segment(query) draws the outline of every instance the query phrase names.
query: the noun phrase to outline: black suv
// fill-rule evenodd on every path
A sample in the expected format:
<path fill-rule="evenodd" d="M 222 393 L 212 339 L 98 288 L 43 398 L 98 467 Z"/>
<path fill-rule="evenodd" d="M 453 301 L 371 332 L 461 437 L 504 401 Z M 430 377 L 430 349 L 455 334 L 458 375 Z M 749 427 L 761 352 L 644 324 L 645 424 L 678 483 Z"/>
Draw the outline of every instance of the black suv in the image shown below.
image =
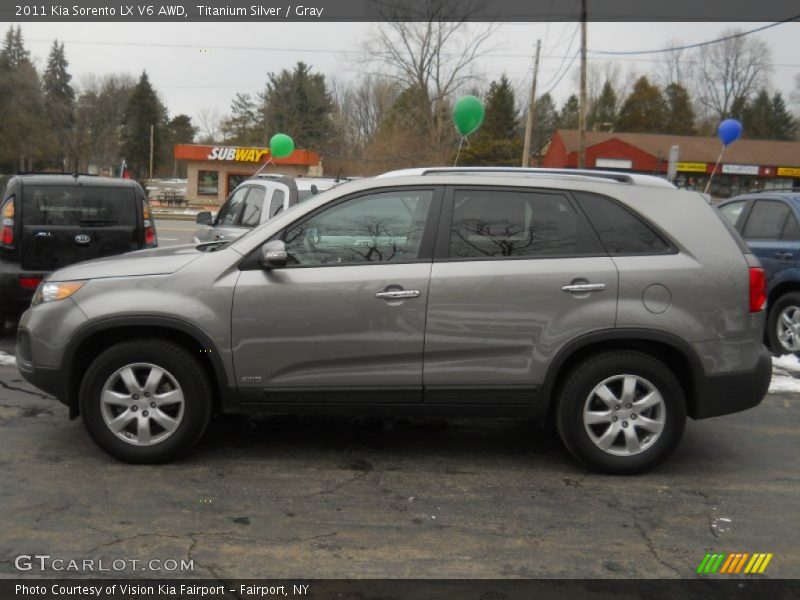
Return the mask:
<path fill-rule="evenodd" d="M 157 235 L 144 190 L 133 180 L 105 178 L 87 175 L 25 174 L 14 176 L 8 181 L 0 202 L 0 330 L 6 318 L 18 317 L 30 304 L 31 298 L 42 279 L 50 272 L 67 265 L 85 260 L 157 246 Z"/>

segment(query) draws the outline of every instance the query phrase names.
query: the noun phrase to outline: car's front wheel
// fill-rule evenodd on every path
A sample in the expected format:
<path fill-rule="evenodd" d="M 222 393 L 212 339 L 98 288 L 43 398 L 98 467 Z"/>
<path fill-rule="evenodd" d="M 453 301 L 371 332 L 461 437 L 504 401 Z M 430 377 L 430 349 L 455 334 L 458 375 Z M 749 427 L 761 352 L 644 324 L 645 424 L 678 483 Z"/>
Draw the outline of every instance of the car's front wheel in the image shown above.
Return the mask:
<path fill-rule="evenodd" d="M 159 339 L 148 339 L 120 343 L 103 352 L 94 360 L 84 376 L 80 390 L 80 408 L 84 422 L 95 442 L 104 450 L 119 460 L 136 463 L 153 463 L 171 460 L 189 450 L 203 434 L 211 417 L 212 403 L 211 387 L 205 372 L 197 360 L 184 347 Z"/>
<path fill-rule="evenodd" d="M 682 435 L 686 417 L 686 408 L 683 390 L 673 373 L 660 361 L 644 353 L 632 351 L 613 351 L 592 356 L 576 366 L 568 375 L 561 390 L 556 410 L 556 422 L 563 442 L 576 458 L 595 471 L 613 474 L 632 474 L 649 470 L 665 459 L 675 448 Z"/>

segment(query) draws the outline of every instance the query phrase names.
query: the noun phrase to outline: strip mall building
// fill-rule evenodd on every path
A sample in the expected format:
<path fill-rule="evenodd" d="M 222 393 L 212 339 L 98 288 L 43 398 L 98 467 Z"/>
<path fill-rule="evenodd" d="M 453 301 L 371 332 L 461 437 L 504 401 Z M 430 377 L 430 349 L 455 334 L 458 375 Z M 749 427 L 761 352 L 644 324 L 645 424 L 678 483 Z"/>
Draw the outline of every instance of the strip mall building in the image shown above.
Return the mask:
<path fill-rule="evenodd" d="M 586 167 L 667 175 L 671 146 L 678 146 L 677 176 L 675 182 L 680 187 L 703 191 L 723 146 L 718 138 L 611 132 L 586 132 Z M 726 149 L 712 182 L 711 195 L 723 198 L 756 189 L 789 189 L 800 186 L 800 142 L 787 142 L 740 139 Z M 579 132 L 574 130 L 556 130 L 542 159 L 541 166 L 555 168 L 578 168 Z"/>
<path fill-rule="evenodd" d="M 181 144 L 174 146 L 174 159 L 187 162 L 187 184 L 186 199 L 191 203 L 221 204 L 238 184 L 260 171 L 264 173 L 279 173 L 296 176 L 322 176 L 322 170 L 319 153 L 307 150 L 296 150 L 288 157 L 279 159 L 271 158 L 269 148 L 263 147 L 211 146 L 206 145 Z M 264 167 L 265 162 L 269 162 L 268 166 Z"/>

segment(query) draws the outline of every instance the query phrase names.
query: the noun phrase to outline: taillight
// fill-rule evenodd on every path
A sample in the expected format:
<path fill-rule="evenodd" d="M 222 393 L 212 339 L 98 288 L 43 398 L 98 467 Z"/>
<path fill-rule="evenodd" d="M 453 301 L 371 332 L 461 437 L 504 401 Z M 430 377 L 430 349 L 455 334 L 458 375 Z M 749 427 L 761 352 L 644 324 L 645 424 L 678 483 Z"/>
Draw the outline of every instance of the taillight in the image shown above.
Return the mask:
<path fill-rule="evenodd" d="M 18 277 L 19 286 L 25 289 L 36 289 L 41 282 L 43 278 L 33 277 Z"/>
<path fill-rule="evenodd" d="M 749 309 L 751 313 L 762 311 L 767 300 L 766 290 L 766 278 L 764 270 L 758 267 L 750 267 L 749 272 L 749 279 L 750 283 L 749 292 Z"/>
<path fill-rule="evenodd" d="M 152 217 L 152 212 L 148 203 L 145 201 L 143 204 L 143 221 L 144 227 L 145 247 L 153 247 L 157 246 L 157 237 Z"/>
<path fill-rule="evenodd" d="M 0 235 L 0 245 L 8 249 L 13 249 L 14 245 L 14 200 L 10 199 L 3 205 L 2 212 L 2 232 Z"/>

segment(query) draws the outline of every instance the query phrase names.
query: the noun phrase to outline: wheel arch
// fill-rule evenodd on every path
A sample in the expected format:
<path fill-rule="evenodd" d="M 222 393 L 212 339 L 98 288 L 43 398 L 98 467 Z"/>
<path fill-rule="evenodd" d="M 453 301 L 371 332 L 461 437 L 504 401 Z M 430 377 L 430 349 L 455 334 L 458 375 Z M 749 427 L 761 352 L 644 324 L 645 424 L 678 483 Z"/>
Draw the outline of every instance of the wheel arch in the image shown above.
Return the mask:
<path fill-rule="evenodd" d="M 102 351 L 115 344 L 136 339 L 157 337 L 177 343 L 197 355 L 200 363 L 209 376 L 214 394 L 214 409 L 227 411 L 235 398 L 221 357 L 215 345 L 208 336 L 192 324 L 171 317 L 143 316 L 128 316 L 101 320 L 81 329 L 69 343 L 64 354 L 67 358 L 62 368 L 66 376 L 66 396 L 71 418 L 75 418 L 80 414 L 78 393 L 83 375 L 91 363 Z"/>
<path fill-rule="evenodd" d="M 659 331 L 643 329 L 628 328 L 598 331 L 588 334 L 569 342 L 557 353 L 548 370 L 542 389 L 542 397 L 546 403 L 544 416 L 548 420 L 552 418 L 555 404 L 555 398 L 572 367 L 588 357 L 605 351 L 620 350 L 636 350 L 654 357 L 662 361 L 672 370 L 683 389 L 687 404 L 687 414 L 694 419 L 697 412 L 697 401 L 699 386 L 704 376 L 703 368 L 699 358 L 689 343 L 674 335 Z"/>

